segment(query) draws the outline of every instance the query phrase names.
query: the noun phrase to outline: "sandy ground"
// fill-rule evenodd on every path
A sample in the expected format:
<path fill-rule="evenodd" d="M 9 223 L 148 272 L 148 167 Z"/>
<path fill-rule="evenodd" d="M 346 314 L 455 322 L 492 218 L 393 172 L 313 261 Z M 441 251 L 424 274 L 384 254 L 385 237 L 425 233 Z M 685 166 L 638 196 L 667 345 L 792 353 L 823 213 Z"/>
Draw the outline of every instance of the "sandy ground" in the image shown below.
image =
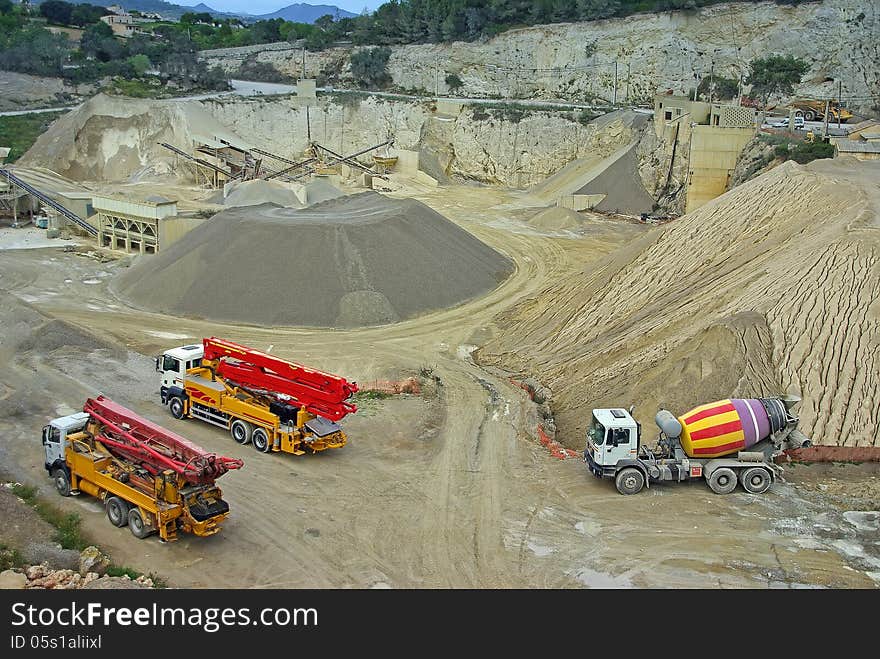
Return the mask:
<path fill-rule="evenodd" d="M 526 221 L 542 209 L 529 207 L 522 194 L 462 185 L 452 190 L 422 188 L 408 191 L 516 262 L 515 273 L 490 294 L 461 306 L 390 326 L 344 331 L 233 326 L 135 311 L 110 295 L 107 285 L 121 263 L 103 263 L 53 249 L 0 252 L 0 288 L 13 294 L 0 296 L 0 435 L 0 462 L 13 478 L 36 484 L 65 509 L 82 513 L 86 530 L 121 564 L 162 574 L 172 585 L 202 587 L 791 587 L 814 586 L 874 588 L 880 580 L 876 525 L 852 500 L 833 500 L 817 487 L 835 476 L 860 493 L 876 472 L 816 477 L 815 488 L 778 483 L 762 498 L 739 493 L 719 498 L 700 483 L 652 488 L 634 497 L 621 497 L 610 482 L 593 479 L 579 459 L 556 460 L 535 440 L 537 417 L 533 403 L 500 372 L 480 368 L 469 358 L 472 350 L 508 328 L 494 320 L 514 303 L 537 304 L 548 283 L 598 268 L 615 248 L 643 237 L 646 228 L 626 223 L 619 231 L 539 232 Z M 86 396 L 102 391 L 211 450 L 245 458 L 245 468 L 219 481 L 233 512 L 222 533 L 208 539 L 186 538 L 171 544 L 136 540 L 127 530 L 111 527 L 98 504 L 86 497 L 60 499 L 43 471 L 39 431 L 48 418 L 77 409 Z M 343 449 L 313 456 L 262 455 L 233 443 L 222 430 L 193 421 L 175 421 L 158 402 L 158 380 L 151 357 L 164 348 L 215 334 L 362 381 L 430 369 L 443 385 L 425 397 L 371 401 L 344 422 L 350 443 Z"/>
<path fill-rule="evenodd" d="M 46 238 L 46 230 L 31 226 L 18 228 L 12 228 L 8 226 L 0 226 L 0 250 L 38 249 L 55 247 L 60 248 L 67 246 L 74 247 L 78 245 L 76 239 Z"/>
<path fill-rule="evenodd" d="M 476 355 L 476 360 L 534 377 L 549 389 L 562 444 L 580 449 L 592 408 L 636 405 L 636 417 L 646 429 L 654 428 L 653 416 L 660 406 L 680 414 L 702 403 L 729 397 L 794 395 L 801 396 L 799 428 L 817 445 L 876 446 L 880 435 L 880 197 L 877 185 L 880 163 L 821 159 L 802 167 L 790 161 L 666 225 L 644 232 L 609 254 L 598 267 L 572 271 L 569 276 L 548 279 L 544 290 L 502 312 L 505 331 L 492 336 Z"/>

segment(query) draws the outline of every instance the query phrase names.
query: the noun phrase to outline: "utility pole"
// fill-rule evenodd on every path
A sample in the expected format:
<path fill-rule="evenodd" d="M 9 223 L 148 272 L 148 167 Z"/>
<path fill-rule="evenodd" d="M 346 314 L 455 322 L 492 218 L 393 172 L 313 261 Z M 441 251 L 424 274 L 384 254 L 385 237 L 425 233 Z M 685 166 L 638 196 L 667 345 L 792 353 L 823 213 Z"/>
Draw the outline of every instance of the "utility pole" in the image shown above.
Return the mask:
<path fill-rule="evenodd" d="M 843 106 L 842 91 L 842 80 L 839 80 L 838 97 L 837 101 L 838 103 L 838 128 L 841 129 L 841 118 Z"/>
<path fill-rule="evenodd" d="M 823 137 L 828 137 L 828 123 L 830 108 L 830 100 L 826 100 L 825 107 L 824 116 Z"/>
<path fill-rule="evenodd" d="M 630 101 L 630 96 L 631 74 L 631 66 L 630 62 L 627 62 L 627 83 L 626 100 L 628 105 Z"/>
<path fill-rule="evenodd" d="M 614 67 L 614 75 L 613 96 L 612 105 L 616 106 L 617 102 L 617 97 L 618 75 L 618 60 L 615 60 Z"/>
<path fill-rule="evenodd" d="M 713 88 L 714 66 L 714 58 L 711 63 L 710 69 L 709 86 L 709 102 L 711 105 L 713 98 Z"/>
<path fill-rule="evenodd" d="M 741 108 L 742 105 L 743 87 L 743 76 L 741 68 L 739 73 L 738 88 L 738 104 Z"/>
<path fill-rule="evenodd" d="M 302 50 L 302 80 L 306 80 L 306 76 L 305 55 L 306 51 L 304 47 Z"/>

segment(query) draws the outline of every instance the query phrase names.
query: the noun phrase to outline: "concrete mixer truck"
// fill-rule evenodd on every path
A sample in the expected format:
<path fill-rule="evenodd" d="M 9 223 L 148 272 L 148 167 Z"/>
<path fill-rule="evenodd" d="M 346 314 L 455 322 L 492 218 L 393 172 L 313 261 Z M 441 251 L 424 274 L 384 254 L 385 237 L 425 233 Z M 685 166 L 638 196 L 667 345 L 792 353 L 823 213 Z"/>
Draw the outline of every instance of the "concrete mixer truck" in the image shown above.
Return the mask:
<path fill-rule="evenodd" d="M 649 447 L 641 444 L 641 425 L 632 418 L 632 409 L 593 409 L 583 458 L 594 475 L 613 479 L 620 494 L 636 494 L 651 483 L 705 479 L 711 490 L 718 494 L 732 493 L 740 483 L 744 490 L 753 494 L 765 493 L 781 475 L 782 469 L 772 461 L 783 449 L 810 446 L 810 440 L 797 430 L 798 418 L 791 412 L 799 398 L 726 399 L 699 406 L 679 417 L 664 409 L 657 412 L 655 421 L 660 430 L 657 446 Z"/>

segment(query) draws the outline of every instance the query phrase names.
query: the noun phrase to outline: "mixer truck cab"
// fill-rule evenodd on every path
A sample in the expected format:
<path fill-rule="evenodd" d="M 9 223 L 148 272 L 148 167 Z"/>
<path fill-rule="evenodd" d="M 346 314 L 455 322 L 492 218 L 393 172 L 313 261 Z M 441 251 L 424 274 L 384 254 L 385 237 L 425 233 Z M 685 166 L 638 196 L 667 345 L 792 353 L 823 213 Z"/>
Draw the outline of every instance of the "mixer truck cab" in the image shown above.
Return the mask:
<path fill-rule="evenodd" d="M 606 476 L 613 477 L 619 468 L 630 462 L 636 463 L 640 438 L 640 426 L 626 409 L 593 409 L 590 427 L 587 432 L 587 442 L 584 458 L 592 472 L 598 476 Z"/>

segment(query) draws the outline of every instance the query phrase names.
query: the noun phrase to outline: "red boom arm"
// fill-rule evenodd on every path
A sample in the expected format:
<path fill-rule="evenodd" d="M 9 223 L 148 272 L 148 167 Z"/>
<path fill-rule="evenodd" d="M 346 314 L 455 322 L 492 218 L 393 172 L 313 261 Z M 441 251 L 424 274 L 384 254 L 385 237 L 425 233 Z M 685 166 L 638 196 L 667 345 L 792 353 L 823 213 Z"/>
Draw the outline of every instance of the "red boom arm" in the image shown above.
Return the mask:
<path fill-rule="evenodd" d="M 221 339 L 212 337 L 203 339 L 204 359 L 218 362 L 215 368 L 215 374 L 246 388 L 258 389 L 291 398 L 290 403 L 304 407 L 311 413 L 336 422 L 357 409 L 356 405 L 345 401 L 358 390 L 357 384 L 337 375 L 317 370 Z"/>
<path fill-rule="evenodd" d="M 83 410 L 102 425 L 102 431 L 97 437 L 114 455 L 137 463 L 155 475 L 166 469 L 170 469 L 181 475 L 189 482 L 195 484 L 209 484 L 231 469 L 239 469 L 244 465 L 242 460 L 219 456 L 205 451 L 182 437 L 155 424 L 103 396 L 86 400 Z"/>

